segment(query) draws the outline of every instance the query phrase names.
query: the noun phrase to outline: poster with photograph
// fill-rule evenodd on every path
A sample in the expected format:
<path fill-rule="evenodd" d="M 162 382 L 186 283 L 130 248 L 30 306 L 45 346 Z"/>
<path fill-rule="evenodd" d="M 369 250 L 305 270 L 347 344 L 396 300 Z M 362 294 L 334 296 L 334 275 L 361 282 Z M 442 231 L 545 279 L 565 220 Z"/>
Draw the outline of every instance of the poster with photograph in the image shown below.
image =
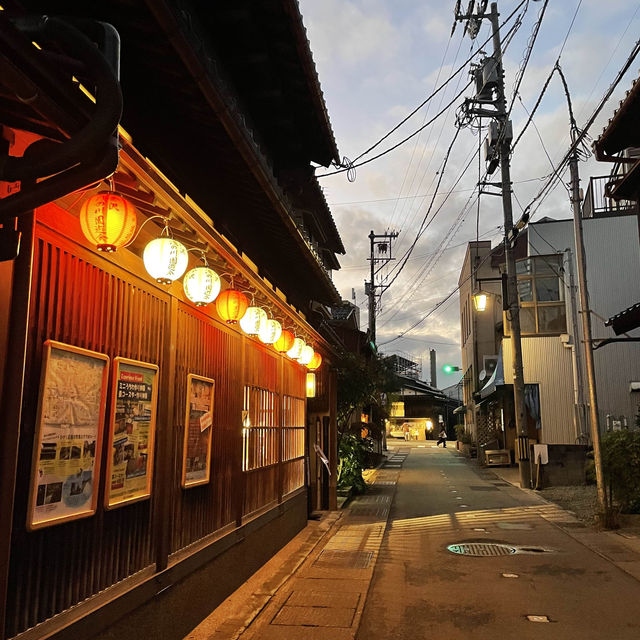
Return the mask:
<path fill-rule="evenodd" d="M 151 364 L 118 357 L 114 361 L 113 379 L 111 397 L 111 416 L 107 457 L 107 466 L 105 498 L 105 508 L 110 509 L 132 502 L 148 498 L 151 493 L 156 415 L 158 366 Z"/>
<path fill-rule="evenodd" d="M 210 463 L 212 436 L 213 412 L 213 406 L 215 385 L 214 380 L 190 374 L 187 377 L 187 401 L 185 425 L 182 482 L 183 489 L 208 483 L 210 478 Z"/>
<path fill-rule="evenodd" d="M 96 512 L 102 439 L 105 412 L 109 359 L 106 355 L 50 340 L 44 342 L 43 359 L 34 443 L 30 500 L 27 516 L 27 529 L 32 530 L 91 515 Z"/>

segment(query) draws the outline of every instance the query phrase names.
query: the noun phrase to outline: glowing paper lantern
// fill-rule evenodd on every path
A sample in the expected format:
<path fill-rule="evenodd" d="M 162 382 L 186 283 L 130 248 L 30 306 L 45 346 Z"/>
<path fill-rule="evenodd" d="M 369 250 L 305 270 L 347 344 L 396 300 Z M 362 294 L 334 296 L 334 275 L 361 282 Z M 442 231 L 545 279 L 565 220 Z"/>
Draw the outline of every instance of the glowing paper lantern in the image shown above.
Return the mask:
<path fill-rule="evenodd" d="M 301 356 L 302 350 L 307 344 L 303 340 L 299 338 L 295 338 L 292 347 L 287 352 L 287 356 L 292 359 L 296 360 Z"/>
<path fill-rule="evenodd" d="M 305 366 L 309 364 L 313 358 L 314 354 L 313 347 L 309 346 L 310 345 L 305 345 L 302 349 L 300 355 L 297 359 L 299 363 Z"/>
<path fill-rule="evenodd" d="M 220 317 L 228 324 L 235 324 L 243 317 L 249 305 L 248 298 L 241 292 L 234 289 L 227 289 L 220 294 L 216 300 L 216 309 Z"/>
<path fill-rule="evenodd" d="M 180 242 L 168 237 L 159 237 L 148 243 L 143 252 L 143 261 L 147 272 L 161 284 L 169 284 L 181 277 L 184 273 L 188 265 L 188 253 L 186 248 Z"/>
<path fill-rule="evenodd" d="M 186 297 L 198 306 L 203 306 L 214 301 L 220 292 L 221 286 L 220 278 L 215 271 L 206 266 L 198 266 L 188 271 L 185 275 L 183 281 L 183 286 Z"/>
<path fill-rule="evenodd" d="M 313 371 L 319 368 L 322 362 L 322 356 L 318 352 L 314 352 L 313 357 L 309 364 L 307 366 L 309 370 Z"/>
<path fill-rule="evenodd" d="M 263 324 L 267 322 L 268 318 L 266 311 L 260 307 L 254 306 L 249 306 L 240 321 L 240 326 L 244 332 L 250 335 L 258 335 Z"/>
<path fill-rule="evenodd" d="M 314 398 L 316 395 L 316 378 L 315 373 L 308 372 L 306 375 L 306 398 Z"/>
<path fill-rule="evenodd" d="M 266 344 L 273 344 L 277 342 L 281 336 L 282 332 L 281 324 L 276 319 L 268 319 L 261 327 L 258 336 L 261 341 Z"/>
<path fill-rule="evenodd" d="M 99 251 L 113 252 L 129 243 L 135 234 L 137 221 L 135 209 L 131 203 L 118 193 L 113 191 L 102 191 L 92 196 L 85 201 L 81 209 L 79 218 L 82 231 L 87 240 L 96 246 Z"/>
<path fill-rule="evenodd" d="M 285 353 L 289 351 L 292 347 L 294 342 L 294 335 L 290 331 L 286 330 L 282 330 L 281 334 L 274 344 L 274 348 L 281 353 Z"/>

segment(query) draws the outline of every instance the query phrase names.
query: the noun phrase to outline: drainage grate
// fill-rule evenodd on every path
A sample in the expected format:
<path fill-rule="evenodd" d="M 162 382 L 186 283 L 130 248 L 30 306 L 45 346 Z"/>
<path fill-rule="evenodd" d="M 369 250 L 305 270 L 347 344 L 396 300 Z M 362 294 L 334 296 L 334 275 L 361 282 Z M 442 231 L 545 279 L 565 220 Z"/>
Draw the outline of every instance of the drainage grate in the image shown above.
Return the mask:
<path fill-rule="evenodd" d="M 477 485 L 475 486 L 471 486 L 467 487 L 471 490 L 476 491 L 499 491 L 498 487 L 492 486 L 481 485 Z"/>
<path fill-rule="evenodd" d="M 479 557 L 498 556 L 503 556 L 515 554 L 517 550 L 515 547 L 505 544 L 497 543 L 475 542 L 468 542 L 449 545 L 447 548 L 449 552 L 461 555 L 466 555 Z"/>

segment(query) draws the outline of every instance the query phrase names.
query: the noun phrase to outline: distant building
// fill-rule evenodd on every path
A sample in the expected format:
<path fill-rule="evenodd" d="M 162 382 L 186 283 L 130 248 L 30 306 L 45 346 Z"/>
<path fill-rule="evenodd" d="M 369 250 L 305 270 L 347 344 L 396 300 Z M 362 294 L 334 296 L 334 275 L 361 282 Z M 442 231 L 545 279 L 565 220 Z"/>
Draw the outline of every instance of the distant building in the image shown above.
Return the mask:
<path fill-rule="evenodd" d="M 582 329 L 575 302 L 578 295 L 572 220 L 545 220 L 529 224 L 528 233 L 518 238 L 516 248 L 524 372 L 526 415 L 530 441 L 552 445 L 587 444 L 589 429 L 587 419 L 584 363 L 581 355 Z M 492 248 L 488 242 L 469 243 L 460 278 L 460 296 L 465 424 L 480 449 L 484 444 L 513 450 L 516 433 L 513 406 L 512 350 L 509 335 L 509 320 L 502 310 L 501 274 L 504 270 L 502 245 Z M 608 215 L 584 219 L 584 233 L 595 352 L 595 363 L 601 424 L 632 423 L 640 401 L 634 383 L 640 380 L 640 343 L 616 343 L 597 348 L 614 334 L 605 324 L 607 318 L 640 298 L 640 248 L 638 242 L 638 219 L 633 215 L 611 211 Z M 473 295 L 481 290 L 488 294 L 486 311 L 475 311 Z"/>

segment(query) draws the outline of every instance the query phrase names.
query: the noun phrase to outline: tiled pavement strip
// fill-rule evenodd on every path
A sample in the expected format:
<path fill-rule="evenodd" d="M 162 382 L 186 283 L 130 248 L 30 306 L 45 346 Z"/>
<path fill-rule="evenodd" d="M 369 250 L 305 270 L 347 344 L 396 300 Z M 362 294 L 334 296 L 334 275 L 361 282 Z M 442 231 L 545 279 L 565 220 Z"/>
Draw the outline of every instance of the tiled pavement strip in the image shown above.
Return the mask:
<path fill-rule="evenodd" d="M 381 467 L 368 474 L 369 491 L 366 495 L 357 497 L 341 512 L 324 519 L 324 531 L 315 529 L 297 554 L 299 561 L 297 565 L 280 568 L 267 582 L 259 581 L 254 587 L 241 588 L 187 636 L 185 640 L 290 640 L 302 640 L 308 638 L 315 640 L 347 640 L 355 637 L 383 537 L 401 466 L 408 454 L 394 452 Z M 223 611 L 230 606 L 235 615 L 229 616 Z"/>

